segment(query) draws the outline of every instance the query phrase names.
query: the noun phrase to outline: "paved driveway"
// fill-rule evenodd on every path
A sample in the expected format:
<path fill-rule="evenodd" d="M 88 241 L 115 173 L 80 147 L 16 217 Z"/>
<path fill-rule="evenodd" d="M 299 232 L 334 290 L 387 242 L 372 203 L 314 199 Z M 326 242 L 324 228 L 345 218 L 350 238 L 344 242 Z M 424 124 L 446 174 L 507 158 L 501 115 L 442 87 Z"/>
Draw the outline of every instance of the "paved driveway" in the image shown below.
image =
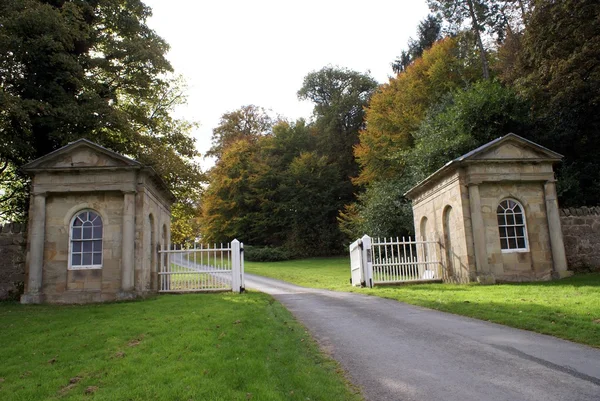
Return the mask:
<path fill-rule="evenodd" d="M 347 371 L 352 382 L 360 386 L 366 399 L 372 401 L 399 400 L 480 401 L 551 401 L 555 400 L 600 401 L 600 350 L 530 332 L 365 295 L 303 288 L 276 280 L 246 274 L 246 287 L 271 294 L 288 308 L 310 331 L 317 340 Z"/>

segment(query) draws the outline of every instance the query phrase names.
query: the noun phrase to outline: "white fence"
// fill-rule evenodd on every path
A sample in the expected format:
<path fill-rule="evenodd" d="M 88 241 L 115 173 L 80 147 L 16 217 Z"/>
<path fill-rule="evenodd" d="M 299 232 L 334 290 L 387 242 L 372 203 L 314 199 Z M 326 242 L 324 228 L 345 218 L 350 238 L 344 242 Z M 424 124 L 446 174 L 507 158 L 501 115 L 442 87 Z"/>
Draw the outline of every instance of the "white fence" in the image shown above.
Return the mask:
<path fill-rule="evenodd" d="M 228 244 L 212 245 L 193 244 L 193 246 L 183 247 L 172 246 L 173 249 L 159 251 L 161 266 L 159 273 L 159 293 L 188 292 L 232 291 L 240 293 L 244 288 L 244 269 L 243 246 L 237 239 Z"/>
<path fill-rule="evenodd" d="M 390 284 L 412 282 L 423 282 L 440 281 L 444 278 L 440 246 L 438 240 L 421 238 L 417 240 L 409 238 L 381 238 L 374 239 L 366 235 L 350 245 L 352 284 L 371 287 L 378 284 Z"/>

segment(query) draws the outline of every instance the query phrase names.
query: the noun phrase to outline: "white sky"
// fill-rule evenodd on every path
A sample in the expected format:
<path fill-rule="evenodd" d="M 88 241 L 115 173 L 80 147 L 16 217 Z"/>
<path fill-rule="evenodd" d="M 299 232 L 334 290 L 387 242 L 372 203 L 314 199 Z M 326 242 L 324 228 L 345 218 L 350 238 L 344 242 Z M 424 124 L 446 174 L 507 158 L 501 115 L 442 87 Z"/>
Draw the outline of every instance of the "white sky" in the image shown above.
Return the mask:
<path fill-rule="evenodd" d="M 199 150 L 204 154 L 209 147 L 213 128 L 217 126 L 222 114 L 248 104 L 254 104 L 271 110 L 277 114 L 292 120 L 302 117 L 309 118 L 312 110 L 311 102 L 300 102 L 296 95 L 302 84 L 304 76 L 327 65 L 345 67 L 360 72 L 369 72 L 380 83 L 386 82 L 392 72 L 390 64 L 407 44 L 408 36 L 415 36 L 417 24 L 429 13 L 424 0 L 298 0 L 214 0 L 144 0 L 154 11 L 148 25 L 170 44 L 171 49 L 167 56 L 177 73 L 184 76 L 188 84 L 188 105 L 177 110 L 177 115 L 200 123 L 201 127 L 194 132 Z M 206 168 L 213 163 L 205 159 L 202 164 Z"/>

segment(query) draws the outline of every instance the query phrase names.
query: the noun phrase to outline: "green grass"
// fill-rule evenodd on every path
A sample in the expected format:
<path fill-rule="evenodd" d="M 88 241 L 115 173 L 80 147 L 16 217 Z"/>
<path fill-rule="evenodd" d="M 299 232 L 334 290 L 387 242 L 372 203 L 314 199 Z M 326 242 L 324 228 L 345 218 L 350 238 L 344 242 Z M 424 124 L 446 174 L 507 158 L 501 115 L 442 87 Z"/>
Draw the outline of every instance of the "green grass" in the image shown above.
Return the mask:
<path fill-rule="evenodd" d="M 145 301 L 77 306 L 26 306 L 13 303 L 0 303 L 0 400 L 15 400 L 317 400 L 361 400 L 360 395 L 350 388 L 341 375 L 337 364 L 321 355 L 316 344 L 286 310 L 269 296 L 258 293 L 232 294 L 215 294 L 165 295 Z"/>
<path fill-rule="evenodd" d="M 321 258 L 269 263 L 246 262 L 245 268 L 247 272 L 276 278 L 303 286 L 341 291 L 358 292 L 392 299 L 416 305 L 490 321 L 554 336 L 600 348 L 600 273 L 580 275 L 558 281 L 484 286 L 476 284 L 461 285 L 443 284 L 416 284 L 391 287 L 355 288 L 349 285 L 350 271 L 349 258 Z"/>

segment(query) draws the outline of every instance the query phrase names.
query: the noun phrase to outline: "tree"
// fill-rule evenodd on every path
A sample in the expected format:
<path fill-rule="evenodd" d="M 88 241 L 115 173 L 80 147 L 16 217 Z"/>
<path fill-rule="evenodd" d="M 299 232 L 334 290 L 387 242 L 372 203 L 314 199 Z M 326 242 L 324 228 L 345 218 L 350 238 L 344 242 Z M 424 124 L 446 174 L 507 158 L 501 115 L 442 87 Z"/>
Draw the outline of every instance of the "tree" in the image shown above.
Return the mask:
<path fill-rule="evenodd" d="M 392 64 L 393 71 L 397 74 L 406 70 L 406 69 L 411 62 L 421 56 L 425 50 L 429 49 L 434 43 L 442 38 L 442 26 L 440 18 L 434 15 L 430 14 L 423 20 L 419 24 L 417 28 L 417 39 L 409 38 L 407 51 L 403 50 L 400 55 Z"/>
<path fill-rule="evenodd" d="M 269 134 L 273 124 L 272 120 L 265 109 L 254 105 L 246 105 L 234 111 L 223 114 L 220 121 L 219 126 L 213 129 L 212 146 L 206 156 L 213 156 L 220 157 L 227 146 L 241 139 L 256 142 L 260 136 Z"/>
<path fill-rule="evenodd" d="M 470 29 L 475 36 L 481 59 L 481 66 L 484 79 L 490 79 L 488 59 L 483 42 L 482 35 L 486 28 L 486 25 L 493 24 L 490 20 L 494 15 L 490 10 L 490 0 L 427 0 L 428 5 L 432 11 L 440 13 L 444 18 L 458 29 L 463 25 L 466 20 L 470 20 Z"/>
<path fill-rule="evenodd" d="M 512 89 L 503 86 L 497 82 L 487 81 L 479 81 L 465 90 L 456 90 L 430 108 L 415 135 L 415 145 L 407 157 L 407 163 L 411 166 L 412 185 L 424 179 L 448 162 L 492 140 L 512 132 L 525 137 L 531 137 L 531 124 L 528 113 L 528 103 L 518 97 Z"/>
<path fill-rule="evenodd" d="M 318 134 L 317 139 L 319 152 L 338 165 L 344 181 L 349 182 L 349 178 L 357 174 L 358 168 L 353 157 L 353 148 L 358 142 L 358 133 L 364 124 L 364 109 L 377 85 L 376 81 L 368 75 L 342 68 L 330 67 L 326 67 L 322 69 L 308 74 L 304 79 L 302 88 L 298 92 L 299 99 L 312 101 L 315 105 L 313 111 L 315 119 L 314 127 Z"/>
<path fill-rule="evenodd" d="M 360 134 L 360 143 L 355 149 L 355 154 L 362 168 L 357 182 L 365 184 L 372 182 L 402 176 L 406 162 L 403 155 L 414 145 L 414 135 L 429 108 L 447 93 L 458 88 L 464 87 L 477 79 L 479 66 L 471 63 L 470 59 L 462 57 L 459 39 L 460 37 L 444 39 L 435 43 L 433 47 L 423 53 L 422 57 L 416 60 L 403 72 L 379 88 L 372 98 L 369 106 L 366 110 L 366 127 Z"/>
<path fill-rule="evenodd" d="M 289 214 L 290 229 L 286 239 L 286 247 L 296 255 L 313 256 L 322 256 L 339 254 L 343 248 L 343 237 L 337 226 L 337 217 L 339 206 L 336 201 L 339 172 L 336 165 L 329 163 L 326 156 L 321 156 L 315 152 L 303 152 L 291 162 L 282 179 L 283 191 L 283 205 Z"/>
<path fill-rule="evenodd" d="M 505 63 L 511 72 L 502 74 L 508 83 L 512 83 L 520 95 L 530 100 L 533 106 L 531 110 L 536 126 L 534 140 L 563 154 L 565 158 L 559 170 L 559 199 L 564 206 L 596 205 L 600 195 L 600 163 L 596 153 L 600 146 L 600 117 L 598 110 L 600 98 L 600 33 L 598 21 L 600 17 L 600 4 L 592 0 L 567 0 L 559 2 L 547 0 L 535 1 L 527 27 L 520 40 L 520 53 L 513 63 Z"/>
<path fill-rule="evenodd" d="M 164 56 L 169 46 L 145 24 L 152 11 L 139 0 L 121 1 L 113 0 L 73 1 L 7 0 L 0 4 L 0 165 L 6 164 L 12 177 L 1 192 L 9 196 L 16 187 L 16 194 L 12 199 L 26 200 L 26 178 L 19 173 L 19 166 L 83 136 L 106 147 L 152 165 L 180 196 L 185 194 L 184 186 L 198 186 L 202 175 L 193 160 L 197 153 L 189 133 L 191 124 L 171 117 L 172 106 L 182 99 L 179 82 L 169 78 L 172 68 Z M 26 211 L 25 201 L 0 204 L 7 217 L 24 216 Z"/>
<path fill-rule="evenodd" d="M 257 199 L 253 196 L 253 192 L 251 179 L 254 174 L 254 169 L 258 160 L 255 153 L 256 145 L 242 140 L 239 140 L 230 144 L 224 151 L 221 158 L 209 173 L 209 184 L 202 199 L 202 240 L 208 242 L 228 242 L 238 237 L 243 241 L 250 242 L 254 239 L 250 233 L 253 215 L 258 208 Z"/>

